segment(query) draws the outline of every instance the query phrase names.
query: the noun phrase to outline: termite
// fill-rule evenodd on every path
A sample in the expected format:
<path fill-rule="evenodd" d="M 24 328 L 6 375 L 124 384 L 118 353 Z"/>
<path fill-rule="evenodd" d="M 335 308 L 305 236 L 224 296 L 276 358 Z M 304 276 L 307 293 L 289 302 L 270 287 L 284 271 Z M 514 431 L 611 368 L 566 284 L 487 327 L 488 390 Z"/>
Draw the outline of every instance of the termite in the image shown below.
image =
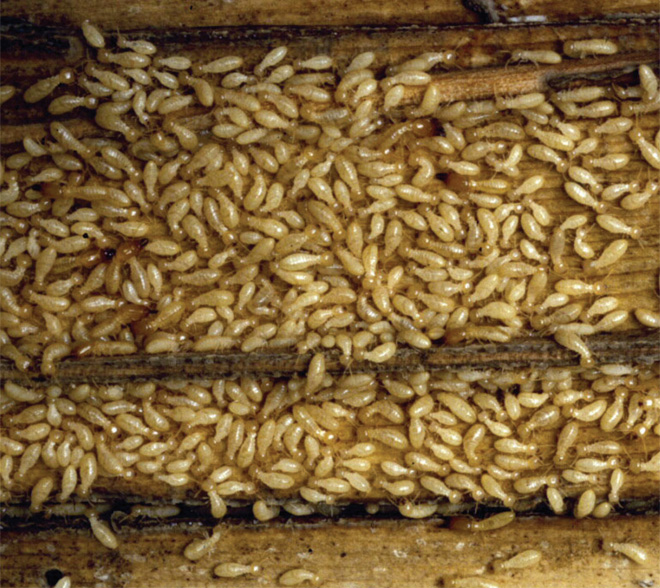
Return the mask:
<path fill-rule="evenodd" d="M 494 562 L 493 566 L 494 572 L 500 572 L 506 570 L 530 567 L 537 564 L 541 561 L 542 557 L 541 553 L 537 550 L 533 549 L 529 549 L 519 553 L 507 560 L 503 561 L 498 560 Z"/>
<path fill-rule="evenodd" d="M 621 543 L 609 541 L 603 541 L 603 549 L 607 551 L 611 551 L 616 553 L 620 553 L 636 563 L 643 565 L 649 564 L 649 554 L 642 547 L 632 543 Z"/>
<path fill-rule="evenodd" d="M 197 561 L 206 555 L 219 541 L 223 533 L 221 526 L 216 526 L 213 530 L 211 536 L 205 539 L 198 539 L 193 541 L 187 545 L 184 551 L 184 556 L 191 561 Z"/>
<path fill-rule="evenodd" d="M 262 570 L 260 566 L 255 564 L 243 564 L 232 562 L 226 562 L 218 565 L 214 569 L 215 576 L 226 578 L 231 578 L 238 577 L 250 574 L 251 575 L 258 575 Z"/>
<path fill-rule="evenodd" d="M 618 53 L 618 46 L 612 41 L 605 39 L 590 39 L 588 40 L 566 41 L 563 46 L 563 51 L 567 56 L 577 58 L 583 58 L 589 55 L 612 55 Z"/>

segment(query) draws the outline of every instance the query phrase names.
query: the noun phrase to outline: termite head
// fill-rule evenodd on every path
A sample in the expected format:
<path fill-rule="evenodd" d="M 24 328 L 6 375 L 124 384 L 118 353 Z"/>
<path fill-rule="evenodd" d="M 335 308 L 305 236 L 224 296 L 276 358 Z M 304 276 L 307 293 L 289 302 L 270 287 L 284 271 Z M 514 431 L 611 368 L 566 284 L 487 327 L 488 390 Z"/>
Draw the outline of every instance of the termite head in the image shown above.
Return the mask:
<path fill-rule="evenodd" d="M 45 182 L 41 184 L 41 191 L 44 197 L 54 199 L 63 197 L 63 186 L 56 182 Z"/>
<path fill-rule="evenodd" d="M 133 239 L 126 241 L 119 246 L 116 251 L 116 257 L 119 262 L 125 262 L 139 254 L 140 252 L 150 241 L 146 238 L 141 239 Z"/>
<path fill-rule="evenodd" d="M 455 329 L 448 329 L 445 333 L 444 338 L 444 342 L 448 345 L 455 345 L 460 343 L 466 340 L 467 336 L 467 330 L 464 328 L 459 328 Z"/>

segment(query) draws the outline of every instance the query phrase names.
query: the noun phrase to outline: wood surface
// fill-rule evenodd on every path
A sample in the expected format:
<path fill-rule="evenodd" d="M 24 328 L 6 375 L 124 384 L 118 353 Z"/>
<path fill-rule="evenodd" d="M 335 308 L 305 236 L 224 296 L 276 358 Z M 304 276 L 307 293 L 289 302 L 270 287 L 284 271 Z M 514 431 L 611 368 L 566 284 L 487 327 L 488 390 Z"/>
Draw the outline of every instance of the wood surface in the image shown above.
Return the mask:
<path fill-rule="evenodd" d="M 649 514 L 577 521 L 569 517 L 523 518 L 496 532 L 480 534 L 451 530 L 439 518 L 421 522 L 365 516 L 350 519 L 324 520 L 280 519 L 266 525 L 235 520 L 223 523 L 223 538 L 214 551 L 195 564 L 182 557 L 184 546 L 210 532 L 210 527 L 194 520 L 163 526 L 119 525 L 120 549 L 109 551 L 93 538 L 84 520 L 51 518 L 49 531 L 34 526 L 2 528 L 0 586 L 48 586 L 45 571 L 57 569 L 71 576 L 74 586 L 141 587 L 272 586 L 284 571 L 301 566 L 319 573 L 326 588 L 407 587 L 414 588 L 439 587 L 452 577 L 484 574 L 508 588 L 530 588 L 653 586 L 660 582 L 660 520 L 654 510 Z M 342 58 L 370 48 L 390 55 L 393 61 L 430 49 L 461 47 L 459 62 L 462 68 L 507 68 L 511 50 L 518 47 L 558 50 L 564 40 L 578 38 L 617 37 L 626 51 L 657 55 L 659 30 L 656 19 L 624 24 L 590 24 L 555 27 L 522 25 L 509 28 L 409 29 L 395 34 L 379 29 L 367 35 L 353 29 L 339 36 L 334 30 L 189 31 L 179 36 L 170 30 L 195 27 L 275 25 L 338 26 L 361 24 L 468 24 L 491 20 L 533 20 L 536 14 L 553 21 L 626 15 L 658 17 L 658 1 L 628 0 L 604 3 L 592 0 L 575 4 L 568 13 L 564 4 L 542 0 L 514 0 L 491 5 L 475 1 L 470 11 L 458 2 L 361 2 L 347 8 L 345 0 L 291 3 L 280 0 L 266 4 L 252 0 L 229 2 L 143 3 L 5 0 L 0 9 L 4 33 L 2 71 L 3 82 L 25 84 L 67 65 L 82 63 L 86 54 L 79 41 L 72 41 L 71 29 L 88 17 L 108 31 L 151 28 L 150 38 L 170 50 L 205 58 L 235 48 L 262 55 L 265 43 L 294 42 L 293 52 L 334 51 Z M 608 293 L 621 296 L 627 309 L 657 304 L 660 216 L 657 197 L 652 208 L 634 219 L 644 230 L 644 238 L 629 249 L 627 264 L 606 276 Z M 200 505 L 200 498 L 163 486 L 132 485 L 116 480 L 95 497 L 110 502 L 145 499 L 178 499 Z M 4 117 L 0 139 L 7 149 L 24 135 L 43 136 L 45 116 L 42 105 Z M 538 566 L 518 572 L 492 575 L 492 559 L 510 556 L 530 547 L 541 550 L 544 558 Z M 213 579 L 212 566 L 225 561 L 260 564 L 264 569 L 262 577 L 230 580 Z M 652 558 L 648 567 L 602 551 L 606 540 L 634 542 L 645 547 Z M 658 480 L 650 474 L 626 489 L 630 497 L 658 498 Z M 579 207 L 556 197 L 558 186 L 550 186 L 542 203 L 566 216 Z M 625 448 L 632 458 L 658 449 L 650 443 L 633 440 Z M 41 29 L 13 25 L 24 21 L 38 26 L 59 26 L 52 38 Z M 88 121 L 81 117 L 70 122 L 83 135 Z M 475 99 L 495 92 L 482 83 Z M 585 428 L 585 435 L 597 439 L 598 428 Z M 568 259 L 570 269 L 580 268 L 578 258 Z M 633 165 L 625 172 L 633 178 L 640 168 Z M 647 340 L 657 345 L 657 337 L 647 334 Z"/>
<path fill-rule="evenodd" d="M 622 516 L 606 519 L 520 518 L 498 531 L 476 533 L 449 529 L 446 520 L 434 519 L 419 521 L 364 518 L 307 522 L 301 519 L 279 522 L 247 524 L 223 523 L 221 539 L 214 549 L 196 563 L 183 558 L 184 547 L 193 540 L 209 536 L 212 528 L 195 523 L 168 524 L 140 529 L 119 526 L 120 546 L 112 552 L 94 539 L 85 524 L 68 529 L 64 520 L 54 530 L 25 532 L 10 530 L 3 531 L 3 564 L 0 576 L 2 585 L 20 588 L 31 586 L 46 587 L 45 572 L 56 569 L 70 576 L 74 587 L 116 588 L 185 588 L 277 586 L 277 578 L 288 569 L 302 567 L 320 574 L 323 588 L 435 588 L 445 586 L 450 578 L 481 575 L 504 588 L 597 588 L 652 587 L 660 581 L 660 519 L 656 516 Z M 496 574 L 492 573 L 492 561 L 534 548 L 542 552 L 543 560 L 534 567 Z M 644 547 L 651 556 L 650 564 L 644 566 L 602 550 L 603 541 L 632 542 Z M 264 571 L 259 575 L 224 580 L 213 576 L 213 567 L 225 561 L 260 565 Z"/>
<path fill-rule="evenodd" d="M 76 0 L 4 0 L 0 13 L 5 22 L 25 22 L 39 26 L 78 26 L 88 18 L 105 29 L 181 28 L 231 26 L 303 26 L 400 25 L 463 24 L 505 22 L 563 22 L 589 18 L 612 19 L 628 16 L 644 17 L 658 14 L 658 4 L 653 0 L 585 0 L 566 4 L 544 0 L 414 0 L 404 3 L 393 0 L 365 0 L 357 3 L 344 0 L 223 0 L 215 2 L 208 0 L 188 0 L 184 2 L 137 2 L 129 0 L 116 0 L 112 2 L 93 0 L 83 3 Z"/>

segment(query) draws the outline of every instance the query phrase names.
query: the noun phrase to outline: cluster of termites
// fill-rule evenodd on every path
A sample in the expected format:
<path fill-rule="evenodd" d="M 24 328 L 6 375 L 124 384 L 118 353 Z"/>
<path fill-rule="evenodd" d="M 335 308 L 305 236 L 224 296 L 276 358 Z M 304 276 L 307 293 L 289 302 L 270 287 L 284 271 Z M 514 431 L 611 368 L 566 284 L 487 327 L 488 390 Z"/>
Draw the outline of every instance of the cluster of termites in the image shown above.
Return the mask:
<path fill-rule="evenodd" d="M 425 350 L 434 344 L 477 340 L 503 342 L 524 334 L 549 335 L 581 356 L 585 366 L 594 362 L 584 336 L 642 325 L 656 329 L 660 324 L 657 307 L 639 307 L 633 298 L 616 298 L 607 278 L 628 252 L 644 245 L 645 204 L 657 201 L 660 158 L 657 115 L 660 103 L 656 74 L 646 65 L 639 66 L 639 84 L 624 88 L 602 85 L 447 104 L 432 72 L 455 65 L 453 51 L 430 52 L 385 68 L 370 51 L 341 66 L 329 55 L 292 59 L 286 47 L 276 47 L 255 65 L 231 54 L 201 64 L 184 55 L 162 57 L 151 42 L 118 37 L 116 48 L 108 48 L 104 37 L 88 23 L 83 32 L 97 59 L 40 80 L 22 92 L 3 85 L 0 95 L 6 105 L 47 102 L 52 119 L 45 138 L 26 136 L 22 150 L 3 158 L 0 167 L 0 353 L 23 371 L 34 367 L 50 375 L 61 358 L 186 351 L 338 350 L 347 365 L 352 359 L 386 362 L 401 344 Z M 612 41 L 568 41 L 562 51 L 570 58 L 617 51 Z M 56 119 L 78 109 L 92 112 L 99 132 L 81 136 L 71 124 Z M 516 51 L 513 59 L 556 64 L 559 53 Z"/>
<path fill-rule="evenodd" d="M 26 387 L 8 381 L 3 384 L 0 472 L 1 498 L 5 501 L 29 494 L 31 511 L 52 511 L 90 496 L 96 487 L 106 487 L 118 478 L 162 496 L 174 489 L 197 495 L 204 492 L 212 515 L 222 520 L 232 499 L 250 499 L 256 519 L 267 522 L 284 510 L 295 516 L 312 515 L 328 505 L 390 499 L 406 518 L 425 518 L 436 514 L 441 503 L 480 502 L 515 508 L 517 501 L 533 498 L 544 500 L 557 515 L 572 512 L 577 518 L 608 516 L 626 496 L 634 496 L 637 483 L 660 473 L 660 400 L 656 370 L 622 365 L 603 366 L 599 369 L 555 368 L 539 371 L 462 370 L 458 372 L 333 375 L 325 372 L 322 353 L 315 356 L 308 376 L 286 379 L 245 377 L 195 383 L 186 381 L 100 386 L 91 385 Z M 70 512 L 87 515 L 97 537 L 106 537 L 102 522 L 92 512 Z M 177 514 L 177 506 L 162 506 L 157 517 Z M 148 507 L 138 507 L 130 516 L 149 516 Z M 644 438 L 643 447 L 633 441 Z"/>
<path fill-rule="evenodd" d="M 6 380 L 0 394 L 0 499 L 5 502 L 29 493 L 32 512 L 66 510 L 88 518 L 94 536 L 109 549 L 118 548 L 118 539 L 100 514 L 77 503 L 114 478 L 161 492 L 204 493 L 213 516 L 222 520 L 232 499 L 251 499 L 256 519 L 267 522 L 284 511 L 301 517 L 342 502 L 390 500 L 410 519 L 434 516 L 442 503 L 483 502 L 514 508 L 519 499 L 540 498 L 557 514 L 606 517 L 641 480 L 660 473 L 660 400 L 656 370 L 625 365 L 596 367 L 584 336 L 639 326 L 659 328 L 659 310 L 616 295 L 608 276 L 647 236 L 648 210 L 658 199 L 660 154 L 658 78 L 650 67 L 638 67 L 639 86 L 580 86 L 560 91 L 446 103 L 432 74 L 455 63 L 452 51 L 429 52 L 385 69 L 373 53 L 363 53 L 341 66 L 329 55 L 291 60 L 286 47 L 274 48 L 256 65 L 232 54 L 199 64 L 182 55 L 162 57 L 150 42 L 119 37 L 116 50 L 88 23 L 82 30 L 97 59 L 38 81 L 21 94 L 12 86 L 0 86 L 0 102 L 47 103 L 54 118 L 80 108 L 92 111 L 99 133 L 82 137 L 71 124 L 53 118 L 45 138 L 26 136 L 22 151 L 1 158 L 0 169 L 0 353 L 23 371 L 37 367 L 48 377 L 62 358 L 238 349 L 246 353 L 293 349 L 315 353 L 304 378 L 244 377 L 212 381 L 28 387 Z M 422 349 L 473 340 L 503 342 L 524 334 L 549 335 L 582 357 L 582 369 L 327 374 L 323 351 L 337 349 L 347 366 L 353 359 L 386 363 L 401 345 Z M 568 41 L 562 50 L 568 58 L 616 52 L 610 40 Z M 540 553 L 530 549 L 493 565 L 498 572 L 539 562 Z M 186 547 L 186 557 L 196 561 L 214 547 L 222 533 L 218 530 Z M 261 573 L 258 565 L 228 562 L 214 567 L 218 578 Z M 279 584 L 320 583 L 317 573 L 300 567 L 283 573 Z M 512 59 L 554 64 L 563 58 L 551 51 L 515 51 Z M 456 578 L 453 586 L 487 586 L 485 579 Z M 606 548 L 640 559 L 635 549 L 614 542 Z M 630 441 L 644 437 L 643 449 Z"/>

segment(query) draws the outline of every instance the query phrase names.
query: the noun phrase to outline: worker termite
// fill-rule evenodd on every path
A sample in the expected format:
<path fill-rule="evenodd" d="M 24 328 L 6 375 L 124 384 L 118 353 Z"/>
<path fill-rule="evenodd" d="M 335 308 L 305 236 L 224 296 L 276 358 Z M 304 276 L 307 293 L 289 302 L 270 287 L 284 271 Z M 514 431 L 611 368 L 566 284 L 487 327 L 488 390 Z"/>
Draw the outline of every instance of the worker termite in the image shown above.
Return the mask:
<path fill-rule="evenodd" d="M 238 577 L 250 574 L 251 575 L 258 575 L 262 569 L 259 565 L 253 564 L 242 564 L 234 562 L 227 562 L 216 565 L 214 569 L 214 574 L 219 577 L 230 578 Z"/>
<path fill-rule="evenodd" d="M 308 582 L 314 586 L 320 586 L 322 582 L 320 576 L 314 572 L 303 568 L 295 568 L 283 573 L 278 579 L 278 583 L 282 586 L 295 586 L 303 583 Z"/>
<path fill-rule="evenodd" d="M 590 39 L 588 40 L 566 41 L 563 46 L 563 51 L 567 56 L 577 58 L 583 58 L 589 55 L 612 55 L 618 53 L 618 46 L 612 41 L 605 39 Z"/>
<path fill-rule="evenodd" d="M 618 468 L 613 470 L 610 478 L 610 491 L 608 495 L 608 501 L 615 504 L 619 502 L 619 497 L 620 491 L 623 486 L 625 477 L 624 471 Z"/>
<path fill-rule="evenodd" d="M 511 54 L 511 59 L 515 61 L 529 61 L 538 64 L 556 64 L 561 63 L 562 59 L 561 55 L 551 50 L 514 50 Z"/>
<path fill-rule="evenodd" d="M 586 168 L 591 166 L 601 168 L 610 171 L 614 171 L 625 168 L 630 161 L 630 156 L 626 153 L 610 153 L 604 156 L 596 158 L 585 158 L 583 161 Z"/>
<path fill-rule="evenodd" d="M 438 508 L 438 504 L 414 504 L 410 502 L 405 502 L 399 506 L 399 511 L 401 515 L 407 518 L 418 519 L 428 518 L 434 514 Z"/>
<path fill-rule="evenodd" d="M 505 507 L 510 508 L 514 506 L 516 499 L 505 491 L 497 480 L 488 474 L 481 475 L 481 484 L 488 495 L 498 499 L 502 502 Z"/>
<path fill-rule="evenodd" d="M 616 234 L 623 234 L 629 236 L 633 239 L 639 239 L 641 236 L 641 228 L 637 226 L 631 227 L 617 217 L 612 215 L 600 214 L 595 218 L 599 226 L 608 232 Z"/>
<path fill-rule="evenodd" d="M 648 472 L 654 472 L 652 473 L 660 472 L 660 452 L 657 452 L 652 458 L 645 462 L 641 460 L 632 460 L 630 464 L 630 468 L 633 473 Z"/>
<path fill-rule="evenodd" d="M 631 560 L 641 565 L 646 565 L 649 561 L 649 556 L 646 550 L 639 546 L 633 543 L 623 543 L 608 541 L 603 541 L 603 550 L 623 554 Z"/>
<path fill-rule="evenodd" d="M 499 572 L 512 569 L 517 569 L 529 567 L 537 564 L 541 561 L 542 557 L 541 553 L 537 550 L 533 549 L 529 549 L 519 553 L 516 555 L 505 561 L 497 560 L 493 563 L 493 569 L 495 572 Z"/>
<path fill-rule="evenodd" d="M 110 549 L 117 549 L 119 543 L 117 538 L 107 525 L 98 518 L 98 513 L 94 510 L 90 509 L 85 513 L 90 523 L 93 534 L 101 544 Z"/>
<path fill-rule="evenodd" d="M 594 490 L 588 489 L 581 494 L 574 509 L 574 514 L 576 518 L 580 519 L 591 515 L 595 507 L 596 497 Z"/>
<path fill-rule="evenodd" d="M 74 82 L 75 76 L 73 70 L 67 68 L 62 70 L 60 73 L 50 77 L 41 79 L 27 89 L 23 95 L 25 102 L 30 103 L 35 103 L 45 98 L 53 92 L 58 85 L 63 84 L 70 84 Z"/>
<path fill-rule="evenodd" d="M 221 526 L 216 526 L 213 530 L 211 536 L 205 539 L 199 539 L 193 541 L 187 545 L 184 551 L 184 556 L 191 561 L 196 561 L 205 556 L 208 552 L 212 550 L 219 541 L 223 533 Z"/>
<path fill-rule="evenodd" d="M 565 506 L 564 499 L 560 491 L 556 488 L 548 487 L 546 491 L 546 496 L 551 508 L 555 514 L 564 514 L 566 509 Z"/>
<path fill-rule="evenodd" d="M 451 519 L 450 528 L 454 530 L 475 531 L 482 532 L 493 531 L 501 528 L 513 522 L 515 518 L 515 512 L 511 511 L 504 511 L 482 520 L 475 520 L 464 517 L 458 517 Z"/>

